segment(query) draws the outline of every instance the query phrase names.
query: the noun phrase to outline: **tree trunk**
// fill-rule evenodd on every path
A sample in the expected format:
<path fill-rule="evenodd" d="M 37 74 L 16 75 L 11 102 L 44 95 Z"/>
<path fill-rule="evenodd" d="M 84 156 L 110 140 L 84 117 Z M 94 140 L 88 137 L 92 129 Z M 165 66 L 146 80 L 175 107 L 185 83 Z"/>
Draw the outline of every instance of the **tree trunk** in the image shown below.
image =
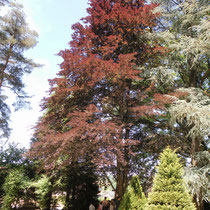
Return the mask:
<path fill-rule="evenodd" d="M 6 58 L 5 63 L 2 68 L 1 70 L 0 68 L 0 92 L 1 94 L 1 89 L 3 84 L 4 78 L 4 73 L 6 69 L 9 62 L 9 61 L 11 54 L 13 46 L 13 44 L 10 44 L 9 50 Z"/>
<path fill-rule="evenodd" d="M 123 164 L 118 158 L 117 163 L 117 169 L 116 186 L 115 197 L 118 198 L 118 197 L 122 198 L 126 190 L 128 183 L 128 175 L 129 171 L 128 162 L 128 157 L 127 146 L 125 145 L 123 149 L 122 148 L 123 152 L 125 164 Z M 127 127 L 127 125 L 129 122 L 129 109 L 128 104 L 130 85 L 131 87 L 131 80 L 127 81 L 124 87 L 122 85 L 122 96 L 120 104 L 119 114 L 122 121 L 125 125 L 124 129 L 122 129 L 122 137 L 121 135 L 122 140 L 126 141 L 129 137 L 129 127 Z"/>
<path fill-rule="evenodd" d="M 116 186 L 115 197 L 118 198 L 118 197 L 122 198 L 126 190 L 128 183 L 128 167 L 123 165 L 120 161 L 117 161 L 117 171 Z"/>

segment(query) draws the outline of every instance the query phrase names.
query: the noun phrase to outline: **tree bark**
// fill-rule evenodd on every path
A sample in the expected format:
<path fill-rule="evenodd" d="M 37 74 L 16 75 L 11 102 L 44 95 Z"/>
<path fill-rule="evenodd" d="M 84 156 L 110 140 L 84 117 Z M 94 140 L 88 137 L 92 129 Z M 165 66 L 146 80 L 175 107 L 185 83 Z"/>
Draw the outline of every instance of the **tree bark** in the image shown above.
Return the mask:
<path fill-rule="evenodd" d="M 116 186 L 115 197 L 118 198 L 118 197 L 122 198 L 125 192 L 128 185 L 128 175 L 129 171 L 128 162 L 128 157 L 127 146 L 125 145 L 123 149 L 122 148 L 125 163 L 123 164 L 118 158 L 117 163 L 117 171 Z M 127 81 L 124 87 L 122 87 L 122 100 L 120 104 L 121 104 L 119 112 L 122 123 L 126 124 L 125 125 L 124 129 L 122 129 L 122 140 L 126 141 L 129 137 L 129 129 L 127 126 L 127 125 L 129 122 L 129 109 L 128 105 L 129 91 L 131 84 L 131 80 Z"/>
<path fill-rule="evenodd" d="M 5 63 L 2 69 L 0 69 L 0 92 L 1 94 L 1 89 L 3 84 L 4 78 L 4 73 L 6 69 L 9 62 L 9 61 L 11 54 L 13 46 L 14 45 L 10 44 L 8 55 L 7 55 Z"/>
<path fill-rule="evenodd" d="M 126 167 L 119 161 L 117 161 L 117 171 L 116 186 L 115 197 L 118 198 L 118 197 L 122 198 L 126 190 L 128 183 L 128 171 L 127 167 Z"/>

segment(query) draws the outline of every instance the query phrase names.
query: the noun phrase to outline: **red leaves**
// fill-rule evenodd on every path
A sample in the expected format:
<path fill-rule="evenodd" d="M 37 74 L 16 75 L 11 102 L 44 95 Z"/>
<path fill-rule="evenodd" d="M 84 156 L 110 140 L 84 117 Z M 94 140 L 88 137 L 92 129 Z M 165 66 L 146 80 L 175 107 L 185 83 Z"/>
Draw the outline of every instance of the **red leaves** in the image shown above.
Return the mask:
<path fill-rule="evenodd" d="M 48 164 L 56 163 L 57 160 L 62 157 L 66 162 L 76 160 L 83 155 L 88 153 L 96 164 L 114 164 L 117 158 L 123 162 L 125 155 L 124 149 L 131 153 L 128 149 L 137 143 L 129 137 L 129 133 L 134 121 L 141 115 L 147 115 L 156 114 L 158 107 L 155 103 L 139 105 L 137 90 L 137 86 L 133 82 L 141 83 L 140 90 L 143 91 L 140 98 L 144 100 L 143 94 L 148 94 L 152 89 L 152 85 L 141 82 L 141 71 L 136 67 L 140 64 L 144 66 L 146 62 L 151 62 L 158 52 L 162 50 L 155 42 L 152 47 L 145 39 L 141 40 L 141 36 L 147 28 L 149 31 L 155 24 L 155 16 L 152 11 L 156 4 L 144 5 L 144 0 L 91 0 L 89 9 L 88 10 L 89 16 L 83 19 L 84 26 L 78 22 L 71 27 L 74 31 L 70 45 L 70 49 L 63 50 L 59 54 L 63 59 L 58 77 L 50 81 L 51 88 L 50 90 L 51 96 L 45 100 L 43 106 L 46 112 L 37 127 L 37 135 L 40 140 L 34 144 L 31 152 L 32 156 L 40 156 Z"/>

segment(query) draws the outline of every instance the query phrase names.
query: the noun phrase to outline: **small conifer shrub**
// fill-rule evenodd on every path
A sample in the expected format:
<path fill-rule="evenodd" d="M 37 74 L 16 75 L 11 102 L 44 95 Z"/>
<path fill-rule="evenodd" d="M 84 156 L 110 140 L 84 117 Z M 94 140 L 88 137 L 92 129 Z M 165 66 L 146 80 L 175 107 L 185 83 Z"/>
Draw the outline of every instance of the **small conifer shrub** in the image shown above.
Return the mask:
<path fill-rule="evenodd" d="M 142 210 L 146 202 L 146 198 L 142 189 L 138 176 L 133 176 L 122 199 L 119 209 L 120 210 L 128 210 L 135 209 Z"/>
<path fill-rule="evenodd" d="M 184 183 L 183 176 L 183 169 L 181 163 L 180 165 L 179 159 L 175 152 L 168 147 L 167 147 L 160 156 L 160 161 L 156 175 L 155 175 L 153 184 L 152 191 L 148 196 L 148 200 L 146 204 L 144 209 L 147 210 L 195 210 L 195 207 L 193 203 L 190 195 L 187 191 Z"/>

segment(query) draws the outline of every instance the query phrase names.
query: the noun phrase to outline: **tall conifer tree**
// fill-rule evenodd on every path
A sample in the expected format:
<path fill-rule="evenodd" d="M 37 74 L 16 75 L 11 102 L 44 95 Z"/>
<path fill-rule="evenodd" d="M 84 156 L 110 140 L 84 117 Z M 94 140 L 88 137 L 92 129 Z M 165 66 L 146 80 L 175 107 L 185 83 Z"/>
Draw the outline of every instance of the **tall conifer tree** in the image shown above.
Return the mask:
<path fill-rule="evenodd" d="M 175 98 L 175 103 L 169 108 L 170 122 L 170 127 L 174 130 L 170 133 L 176 132 L 177 136 L 176 142 L 182 139 L 182 152 L 191 159 L 191 171 L 188 177 L 192 178 L 191 182 L 198 182 L 198 179 L 194 179 L 193 177 L 200 177 L 199 189 L 193 185 L 191 185 L 191 191 L 196 193 L 194 195 L 194 199 L 197 203 L 197 208 L 200 210 L 204 210 L 203 201 L 207 194 L 205 192 L 206 185 L 205 184 L 206 175 L 201 175 L 199 171 L 201 170 L 198 157 L 203 156 L 204 160 L 206 152 L 209 148 L 209 133 L 210 122 L 209 118 L 210 112 L 210 95 L 209 91 L 210 65 L 210 56 L 209 52 L 210 44 L 210 5 L 208 0 L 153 0 L 153 2 L 157 2 L 160 4 L 156 11 L 161 12 L 160 25 L 162 26 L 157 35 L 161 38 L 163 43 L 170 49 L 169 52 L 162 63 L 163 65 L 157 69 L 158 73 L 155 74 L 156 79 L 161 78 L 170 78 L 171 84 L 174 90 L 185 92 L 185 97 L 179 98 L 180 97 Z M 162 82 L 166 83 L 169 81 L 165 80 Z"/>
<path fill-rule="evenodd" d="M 0 1 L 0 6 L 8 4 L 9 8 L 8 12 L 5 16 L 0 16 L 0 137 L 8 137 L 10 133 L 9 125 L 10 113 L 10 106 L 6 100 L 8 97 L 8 93 L 11 93 L 16 96 L 16 100 L 13 104 L 16 110 L 23 107 L 27 104 L 26 100 L 28 97 L 24 89 L 25 85 L 22 80 L 23 75 L 31 73 L 34 68 L 40 66 L 31 59 L 27 58 L 24 54 L 25 51 L 35 46 L 37 42 L 37 38 L 38 34 L 34 31 L 31 30 L 26 22 L 23 10 L 23 6 L 17 3 L 10 1 Z"/>

